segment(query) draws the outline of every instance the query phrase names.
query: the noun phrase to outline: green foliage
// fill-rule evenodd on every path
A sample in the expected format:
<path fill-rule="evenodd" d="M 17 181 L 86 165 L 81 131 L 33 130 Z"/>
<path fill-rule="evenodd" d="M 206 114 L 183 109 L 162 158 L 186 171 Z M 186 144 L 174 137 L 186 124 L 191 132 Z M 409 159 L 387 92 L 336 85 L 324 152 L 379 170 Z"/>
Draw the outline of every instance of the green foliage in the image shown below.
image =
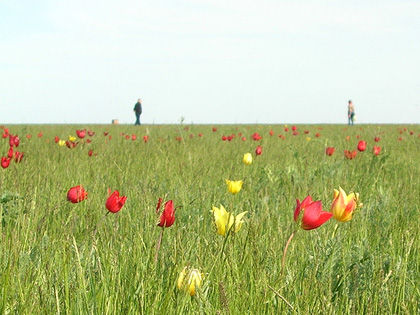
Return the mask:
<path fill-rule="evenodd" d="M 211 126 L 96 126 L 85 126 L 97 132 L 90 144 L 82 140 L 76 148 L 59 147 L 54 141 L 54 135 L 65 139 L 83 126 L 12 126 L 9 131 L 21 137 L 20 151 L 26 152 L 21 164 L 12 162 L 8 169 L 0 169 L 0 213 L 1 217 L 0 266 L 0 313 L 36 314 L 40 313 L 93 314 L 283 314 L 296 312 L 302 314 L 361 314 L 392 313 L 413 314 L 419 312 L 420 263 L 419 238 L 420 142 L 418 126 L 410 126 L 413 136 L 399 126 L 299 126 L 300 135 L 294 136 L 283 131 L 283 126 L 218 126 L 218 132 L 212 132 Z M 301 200 L 309 194 L 316 200 L 323 200 L 324 210 L 329 211 L 334 187 L 359 192 L 363 206 L 349 223 L 341 223 L 332 219 L 316 230 L 297 232 L 289 247 L 284 270 L 281 262 L 285 243 L 296 226 L 292 218 L 297 198 Z M 216 233 L 210 208 L 221 205 L 234 214 L 248 210 L 242 229 L 228 238 L 223 251 L 224 238 Z M 173 199 L 177 208 L 175 225 L 165 230 L 157 264 L 154 259 L 159 232 L 155 208 L 159 196 L 166 200 Z M 176 288 L 178 273 L 188 265 L 201 270 L 204 276 L 203 288 L 193 298 Z M 105 203 L 109 188 L 129 197 L 120 213 L 106 215 Z M 67 189 L 80 184 L 88 191 L 88 199 L 72 205 L 66 199 Z M 368 149 L 353 160 L 344 159 L 343 149 L 356 149 L 358 135 L 368 142 Z M 252 166 L 242 164 L 243 153 L 254 151 L 257 144 L 263 145 L 263 155 L 255 157 Z M 236 196 L 226 191 L 225 179 L 244 180 L 244 186 Z M 378 157 L 371 153 L 375 135 L 381 137 L 382 152 Z M 248 138 L 244 141 L 237 137 L 230 142 L 221 140 L 221 136 L 241 133 Z M 5 154 L 8 149 L 8 139 L 0 139 L 0 153 Z M 336 152 L 330 157 L 325 155 L 325 146 L 335 146 Z M 264 137 L 260 142 L 254 142 L 250 136 L 257 131 Z M 136 141 L 126 140 L 121 133 L 138 135 Z M 269 129 L 286 136 L 285 140 L 268 134 Z M 149 141 L 144 143 L 141 136 L 149 134 Z M 102 134 L 109 130 L 112 140 Z M 98 155 L 88 156 L 89 148 Z M 38 131 L 43 131 L 44 137 L 37 138 Z M 293 306 L 293 312 L 281 297 Z M 302 134 L 305 129 L 310 131 L 309 135 Z M 24 138 L 30 132 L 32 139 Z"/>

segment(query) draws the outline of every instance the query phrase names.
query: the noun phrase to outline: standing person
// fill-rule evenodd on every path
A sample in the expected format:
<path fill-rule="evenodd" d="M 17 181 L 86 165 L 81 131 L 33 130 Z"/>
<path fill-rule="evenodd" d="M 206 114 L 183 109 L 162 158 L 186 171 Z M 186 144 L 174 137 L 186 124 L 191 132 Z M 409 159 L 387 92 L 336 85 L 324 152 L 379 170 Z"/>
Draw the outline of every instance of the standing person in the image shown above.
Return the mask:
<path fill-rule="evenodd" d="M 354 124 L 354 120 L 355 114 L 354 106 L 351 100 L 349 100 L 348 103 L 348 125 L 352 125 Z"/>
<path fill-rule="evenodd" d="M 142 114 L 142 110 L 141 99 L 138 99 L 137 103 L 135 105 L 133 110 L 134 110 L 136 116 L 136 120 L 135 125 L 140 125 L 140 115 Z"/>

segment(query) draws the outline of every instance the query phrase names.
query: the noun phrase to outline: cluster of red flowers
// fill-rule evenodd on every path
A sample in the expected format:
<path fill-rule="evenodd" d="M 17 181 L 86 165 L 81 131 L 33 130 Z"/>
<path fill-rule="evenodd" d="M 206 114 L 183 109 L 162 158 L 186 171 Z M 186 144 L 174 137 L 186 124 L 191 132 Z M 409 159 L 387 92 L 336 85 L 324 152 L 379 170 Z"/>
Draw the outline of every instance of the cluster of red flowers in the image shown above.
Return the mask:
<path fill-rule="evenodd" d="M 6 156 L 1 157 L 1 167 L 4 169 L 8 168 L 10 164 L 11 160 L 13 160 L 17 163 L 19 163 L 23 160 L 24 153 L 16 150 L 20 143 L 20 139 L 18 135 L 13 135 L 9 133 L 9 129 L 4 127 L 3 126 L 3 131 L 2 138 L 5 139 L 9 138 L 9 149 Z"/>
<path fill-rule="evenodd" d="M 353 159 L 357 156 L 358 152 L 362 152 L 366 151 L 367 147 L 367 142 L 363 140 L 359 140 L 357 147 L 357 150 L 351 150 L 353 151 L 348 150 L 344 150 L 344 156 L 348 159 Z M 331 156 L 335 153 L 335 148 L 333 147 L 327 147 L 325 152 L 327 156 Z M 382 147 L 374 145 L 373 148 L 373 154 L 375 155 L 379 155 L 381 151 Z M 380 139 L 380 138 L 375 136 L 374 141 L 379 143 Z M 346 140 L 347 140 L 351 139 L 347 135 Z"/>

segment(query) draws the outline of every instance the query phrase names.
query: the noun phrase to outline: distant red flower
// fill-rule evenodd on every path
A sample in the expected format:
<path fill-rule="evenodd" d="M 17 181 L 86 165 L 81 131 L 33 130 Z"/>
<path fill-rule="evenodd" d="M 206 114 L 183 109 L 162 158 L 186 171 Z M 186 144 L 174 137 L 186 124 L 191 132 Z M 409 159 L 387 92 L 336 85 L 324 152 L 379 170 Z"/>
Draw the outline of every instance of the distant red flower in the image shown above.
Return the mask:
<path fill-rule="evenodd" d="M 16 151 L 14 157 L 14 159 L 16 163 L 20 163 L 22 161 L 24 154 L 25 153 L 21 152 Z"/>
<path fill-rule="evenodd" d="M 375 155 L 379 155 L 381 151 L 381 147 L 379 146 L 373 146 L 373 152 Z"/>
<path fill-rule="evenodd" d="M 212 131 L 215 132 L 217 131 L 217 128 L 216 127 L 212 127 Z"/>
<path fill-rule="evenodd" d="M 360 135 L 356 135 L 356 138 L 359 139 L 360 139 Z"/>
<path fill-rule="evenodd" d="M 26 137 L 28 140 L 32 138 L 32 135 L 31 134 L 27 134 Z"/>
<path fill-rule="evenodd" d="M 9 135 L 9 143 L 10 147 L 14 147 L 12 146 L 18 147 L 20 143 L 20 140 L 18 136 Z"/>
<path fill-rule="evenodd" d="M 10 158 L 12 158 L 14 154 L 13 148 L 11 145 L 8 151 L 8 155 L 6 155 Z"/>
<path fill-rule="evenodd" d="M 40 131 L 37 136 L 40 138 L 44 136 L 43 135 L 42 131 Z"/>
<path fill-rule="evenodd" d="M 285 129 L 284 127 L 284 131 L 287 132 L 290 130 L 286 127 Z"/>
<path fill-rule="evenodd" d="M 297 129 L 297 127 L 296 126 L 292 126 L 292 131 L 296 131 Z"/>
<path fill-rule="evenodd" d="M 198 137 L 202 137 L 203 135 L 204 134 L 200 133 L 199 132 Z"/>
<path fill-rule="evenodd" d="M 189 137 L 191 139 L 195 136 L 192 134 L 190 134 Z"/>
<path fill-rule="evenodd" d="M 270 136 L 273 136 L 274 134 L 273 130 L 270 130 L 269 132 Z"/>
<path fill-rule="evenodd" d="M 302 229 L 307 230 L 311 230 L 319 227 L 326 222 L 332 217 L 332 213 L 324 211 L 322 211 L 322 201 L 312 201 L 310 194 L 301 202 L 296 198 L 297 205 L 294 212 L 294 220 L 299 223 Z M 303 212 L 303 215 L 300 213 Z"/>
<path fill-rule="evenodd" d="M 86 143 L 91 143 L 93 141 L 90 139 L 86 139 Z"/>
<path fill-rule="evenodd" d="M 56 144 L 57 143 L 58 143 L 60 139 L 58 136 L 55 136 L 54 140 Z"/>
<path fill-rule="evenodd" d="M 125 139 L 128 140 L 130 139 L 130 135 L 125 135 Z"/>
<path fill-rule="evenodd" d="M 231 136 L 227 136 L 227 140 L 230 141 L 232 141 L 234 137 L 234 135 L 229 135 Z"/>
<path fill-rule="evenodd" d="M 322 135 L 320 133 L 316 133 L 315 135 L 316 137 L 320 137 Z"/>
<path fill-rule="evenodd" d="M 135 141 L 137 138 L 138 137 L 134 134 L 133 133 L 131 137 L 132 141 Z"/>
<path fill-rule="evenodd" d="M 346 136 L 346 141 L 349 141 L 350 140 L 350 136 Z"/>
<path fill-rule="evenodd" d="M 125 203 L 127 198 L 126 196 L 120 196 L 118 190 L 115 190 L 108 198 L 105 205 L 106 205 L 106 207 L 110 212 L 115 213 L 121 210 Z"/>
<path fill-rule="evenodd" d="M 262 153 L 262 147 L 261 146 L 257 146 L 255 151 L 256 155 L 261 155 Z"/>
<path fill-rule="evenodd" d="M 87 193 L 81 185 L 80 185 L 70 188 L 67 194 L 67 198 L 69 202 L 76 203 L 81 202 L 87 198 Z"/>
<path fill-rule="evenodd" d="M 352 151 L 344 150 L 345 157 L 348 159 L 353 159 L 355 158 L 357 154 L 357 150 Z"/>
<path fill-rule="evenodd" d="M 246 141 L 246 137 L 244 135 L 241 139 L 242 141 Z"/>
<path fill-rule="evenodd" d="M 335 148 L 333 147 L 327 147 L 326 150 L 326 155 L 331 156 L 332 156 L 335 151 Z"/>
<path fill-rule="evenodd" d="M 91 157 L 93 155 L 93 151 L 91 148 L 88 152 L 88 156 Z"/>
<path fill-rule="evenodd" d="M 304 130 L 304 134 L 309 134 L 309 131 L 308 130 Z"/>
<path fill-rule="evenodd" d="M 360 152 L 362 152 L 366 150 L 366 145 L 367 145 L 366 141 L 362 140 L 360 142 L 359 140 L 358 146 L 359 147 L 357 147 Z"/>
<path fill-rule="evenodd" d="M 89 136 L 91 137 L 95 135 L 95 132 L 90 130 L 87 131 Z"/>
<path fill-rule="evenodd" d="M 262 138 L 259 133 L 255 132 L 252 136 L 252 137 L 254 141 L 258 141 L 262 139 Z"/>
<path fill-rule="evenodd" d="M 172 226 L 175 220 L 175 210 L 172 199 L 170 200 L 165 203 L 164 208 L 160 217 L 160 222 L 159 220 L 158 226 L 163 227 L 168 227 Z M 162 201 L 163 200 L 159 199 L 158 204 L 156 211 L 158 212 Z"/>
<path fill-rule="evenodd" d="M 402 141 L 403 139 L 404 138 L 400 137 L 399 136 L 398 141 Z"/>
<path fill-rule="evenodd" d="M 146 144 L 148 142 L 149 138 L 149 136 L 148 135 L 144 135 L 143 138 L 143 140 Z"/>
<path fill-rule="evenodd" d="M 223 140 L 221 141 L 226 141 L 227 139 L 227 138 L 224 134 L 221 139 Z"/>
<path fill-rule="evenodd" d="M 374 140 L 375 142 L 379 142 L 380 140 L 380 138 L 379 137 L 375 137 Z"/>
<path fill-rule="evenodd" d="M 411 134 L 409 135 L 414 135 L 414 132 L 412 131 L 408 132 Z"/>
<path fill-rule="evenodd" d="M 103 132 L 104 136 L 108 136 L 109 132 Z"/>
<path fill-rule="evenodd" d="M 5 169 L 8 168 L 11 160 L 11 158 L 7 157 L 2 157 L 1 160 L 1 167 Z"/>
<path fill-rule="evenodd" d="M 86 129 L 82 129 L 84 130 L 76 130 L 76 133 L 79 138 L 82 139 L 86 136 Z"/>
<path fill-rule="evenodd" d="M 292 135 L 293 134 L 295 136 L 299 135 L 299 132 L 297 131 L 293 131 Z"/>
<path fill-rule="evenodd" d="M 277 136 L 283 140 L 285 140 L 285 136 L 281 134 Z"/>
<path fill-rule="evenodd" d="M 65 141 L 67 147 L 70 149 L 75 148 L 77 146 L 78 142 L 75 142 L 67 140 L 66 143 Z"/>
<path fill-rule="evenodd" d="M 182 141 L 182 137 L 178 136 L 175 138 L 178 142 L 181 142 Z"/>

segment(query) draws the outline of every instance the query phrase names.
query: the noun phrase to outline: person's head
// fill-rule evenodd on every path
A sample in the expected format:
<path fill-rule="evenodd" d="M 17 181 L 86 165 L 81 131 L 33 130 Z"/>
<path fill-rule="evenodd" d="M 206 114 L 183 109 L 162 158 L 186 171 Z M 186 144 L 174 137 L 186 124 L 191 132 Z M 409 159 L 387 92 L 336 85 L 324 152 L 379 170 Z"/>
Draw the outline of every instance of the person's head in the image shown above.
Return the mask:
<path fill-rule="evenodd" d="M 348 103 L 350 106 L 352 104 L 352 100 L 349 100 Z"/>
<path fill-rule="evenodd" d="M 138 102 L 141 103 L 141 99 L 139 97 Z"/>

